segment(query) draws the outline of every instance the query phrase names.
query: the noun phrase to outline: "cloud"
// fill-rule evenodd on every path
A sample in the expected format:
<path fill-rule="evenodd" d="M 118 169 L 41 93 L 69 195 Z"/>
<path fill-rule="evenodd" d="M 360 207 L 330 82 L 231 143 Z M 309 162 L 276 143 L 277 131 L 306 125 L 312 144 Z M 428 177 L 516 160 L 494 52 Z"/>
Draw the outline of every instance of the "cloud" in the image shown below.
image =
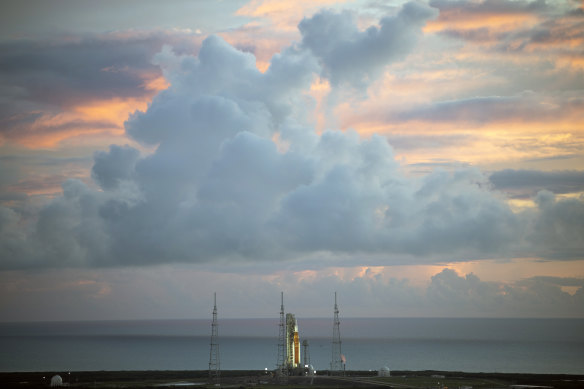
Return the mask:
<path fill-rule="evenodd" d="M 428 301 L 440 308 L 442 316 L 457 315 L 463 312 L 470 316 L 487 317 L 491 316 L 510 317 L 577 317 L 582 314 L 581 306 L 584 288 L 580 288 L 575 295 L 571 295 L 561 290 L 560 285 L 566 282 L 573 284 L 575 280 L 557 278 L 552 283 L 550 279 L 537 277 L 512 284 L 505 284 L 481 281 L 477 276 L 471 273 L 461 276 L 451 269 L 444 269 L 443 271 L 433 276 L 430 284 L 426 291 Z M 582 284 L 581 278 L 578 284 Z"/>
<path fill-rule="evenodd" d="M 580 171 L 547 171 L 507 169 L 495 172 L 490 175 L 489 179 L 496 189 L 505 191 L 512 194 L 516 197 L 533 197 L 542 189 L 558 194 L 576 193 L 584 191 L 584 172 Z"/>
<path fill-rule="evenodd" d="M 103 189 L 112 189 L 119 185 L 120 181 L 132 179 L 132 176 L 135 170 L 135 166 L 136 162 L 139 157 L 139 151 L 126 145 L 122 147 L 115 145 L 111 145 L 108 152 L 96 152 L 94 158 L 94 164 L 92 170 L 92 177 Z"/>
<path fill-rule="evenodd" d="M 570 117 L 576 120 L 580 117 L 581 110 L 584 106 L 580 98 L 565 96 L 551 96 L 539 95 L 530 91 L 525 91 L 515 96 L 492 96 L 476 97 L 452 101 L 439 101 L 428 105 L 416 107 L 396 114 L 396 119 L 405 121 L 452 122 L 473 123 L 484 124 L 505 121 L 538 122 L 555 121 L 559 117 Z"/>
<path fill-rule="evenodd" d="M 161 47 L 161 37 L 156 41 L 150 37 L 139 37 L 132 39 L 122 39 L 114 34 L 69 41 L 15 41 L 3 42 L 0 47 L 2 59 L 0 67 L 2 75 L 0 81 L 4 88 L 17 88 L 28 101 L 54 105 L 67 105 L 75 103 L 80 99 L 93 98 L 134 97 L 144 94 L 144 77 L 160 72 L 158 68 L 152 65 L 149 60 Z"/>
<path fill-rule="evenodd" d="M 363 260 L 387 266 L 407 256 L 413 264 L 532 255 L 552 259 L 582 257 L 582 224 L 572 216 L 581 214 L 582 200 L 549 200 L 544 193 L 539 195 L 540 208 L 515 214 L 499 191 L 493 191 L 487 176 L 475 168 L 462 168 L 450 172 L 438 170 L 419 178 L 405 176 L 387 140 L 379 135 L 364 139 L 352 130 L 315 132 L 310 114 L 315 102 L 306 93 L 319 73 L 348 82 L 361 81 L 381 66 L 410 50 L 391 39 L 417 36 L 423 23 L 434 14 L 430 8 L 409 2 L 395 17 L 382 20 L 381 27 L 362 32 L 352 28 L 335 34 L 325 28 L 323 46 L 306 47 L 317 32 L 313 24 L 320 16 L 330 22 L 341 18 L 348 27 L 344 14 L 322 13 L 304 22 L 304 44 L 290 46 L 272 58 L 269 69 L 262 73 L 256 68 L 254 55 L 237 50 L 217 35 L 206 38 L 196 56 L 164 47 L 153 59 L 170 85 L 158 93 L 144 111 L 135 111 L 125 122 L 126 133 L 135 141 L 155 150 L 147 155 L 130 146 L 111 146 L 108 151 L 95 153 L 92 176 L 99 189 L 75 179 L 64 182 L 62 194 L 43 208 L 36 219 L 26 219 L 15 210 L 2 211 L 7 215 L 0 243 L 2 268 L 148 265 L 173 262 L 200 263 L 266 261 L 318 261 L 320 257 L 350 265 Z M 351 65 L 363 69 L 356 79 L 331 68 L 328 54 L 338 50 L 347 54 L 362 40 L 364 44 L 363 62 Z M 388 35 L 392 41 L 378 59 L 372 54 Z"/>
<path fill-rule="evenodd" d="M 403 59 L 412 49 L 416 42 L 422 34 L 421 29 L 427 21 L 437 16 L 436 10 L 420 3 L 414 2 L 408 2 L 401 9 L 397 15 L 384 17 L 379 22 L 379 27 L 373 25 L 364 31 L 359 30 L 354 19 L 354 15 L 347 11 L 339 13 L 334 11 L 326 10 L 321 11 L 310 18 L 306 18 L 301 21 L 298 27 L 302 35 L 302 46 L 308 48 L 319 60 L 323 68 L 322 74 L 329 79 L 334 86 L 345 84 L 357 87 L 367 85 L 380 76 L 383 70 L 389 63 Z"/>
<path fill-rule="evenodd" d="M 486 0 L 477 2 L 464 0 L 460 1 L 436 0 L 432 0 L 429 5 L 440 10 L 440 15 L 436 20 L 430 23 L 430 29 L 435 30 L 443 30 L 448 34 L 452 32 L 476 31 L 480 29 L 485 28 L 489 30 L 496 26 L 499 33 L 505 33 L 514 28 L 522 27 L 526 24 L 530 24 L 537 20 L 538 16 L 545 14 L 549 7 L 544 0 L 528 1 L 490 0 Z"/>
<path fill-rule="evenodd" d="M 134 31 L 116 32 L 64 39 L 60 37 L 49 37 L 42 40 L 6 40 L 0 43 L 0 121 L 3 125 L 0 130 L 0 141 L 10 141 L 34 146 L 40 144 L 47 146 L 80 134 L 96 132 L 113 132 L 120 129 L 121 123 L 115 113 L 126 108 L 122 115 L 127 116 L 128 105 L 136 109 L 144 99 L 150 99 L 160 86 L 161 72 L 159 67 L 151 63 L 151 59 L 161 48 L 164 42 L 173 43 L 177 52 L 196 52 L 198 48 L 197 36 L 174 32 L 156 31 L 147 33 Z M 99 110 L 100 102 L 107 106 Z M 99 117 L 95 115 L 99 111 Z"/>
<path fill-rule="evenodd" d="M 485 281 L 473 273 L 461 274 L 449 269 L 442 269 L 426 279 L 423 285 L 415 285 L 407 278 L 396 277 L 394 268 L 326 268 L 320 271 L 281 271 L 267 275 L 252 271 L 230 271 L 218 273 L 187 265 L 162 266 L 143 268 L 87 269 L 60 269 L 34 273 L 14 271 L 0 273 L 0 320 L 29 320 L 41 317 L 45 320 L 81 320 L 128 319 L 207 318 L 212 308 L 212 290 L 221 284 L 221 290 L 218 297 L 222 318 L 251 317 L 263 317 L 277 319 L 280 291 L 284 291 L 285 306 L 301 317 L 322 317 L 332 314 L 333 290 L 337 292 L 342 317 L 583 317 L 584 297 L 583 278 L 535 277 L 508 283 Z M 573 294 L 562 291 L 562 286 L 573 287 Z"/>
<path fill-rule="evenodd" d="M 542 0 L 532 1 L 487 0 L 479 2 L 434 0 L 430 4 L 441 11 L 438 19 L 430 23 L 426 31 L 435 31 L 445 36 L 481 46 L 491 52 L 514 56 L 519 53 L 536 54 L 539 58 L 556 63 L 558 67 L 570 69 L 580 72 L 582 68 L 582 53 L 578 48 L 582 43 L 583 38 L 581 25 L 580 8 L 570 8 L 570 4 L 550 4 Z"/>
<path fill-rule="evenodd" d="M 539 212 L 535 219 L 534 224 L 533 233 L 528 237 L 528 241 L 539 248 L 539 254 L 546 258 L 558 258 L 573 259 L 582 257 L 580 252 L 584 234 L 584 200 L 570 198 L 562 200 L 557 200 L 552 192 L 544 191 L 540 191 L 537 195 L 535 199 L 538 206 Z"/>
<path fill-rule="evenodd" d="M 387 136 L 389 142 L 395 149 L 402 150 L 429 149 L 438 149 L 454 145 L 455 146 L 463 146 L 473 141 L 473 137 L 471 136 L 462 134 L 446 135 L 423 135 L 401 134 L 391 134 Z"/>

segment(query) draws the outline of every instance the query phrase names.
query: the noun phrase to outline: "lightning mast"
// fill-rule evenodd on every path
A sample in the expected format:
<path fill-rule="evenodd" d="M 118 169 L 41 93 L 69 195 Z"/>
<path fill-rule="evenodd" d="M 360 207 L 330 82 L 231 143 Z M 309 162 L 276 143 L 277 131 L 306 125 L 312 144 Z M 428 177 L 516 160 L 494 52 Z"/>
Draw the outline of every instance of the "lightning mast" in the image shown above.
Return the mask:
<path fill-rule="evenodd" d="M 214 304 L 212 324 L 212 331 L 210 347 L 209 372 L 209 378 L 211 382 L 220 385 L 220 358 L 218 338 L 218 325 L 217 314 L 216 293 L 214 293 Z"/>
<path fill-rule="evenodd" d="M 279 333 L 278 348 L 277 371 L 279 376 L 283 376 L 287 375 L 286 356 L 287 358 L 286 341 L 286 323 L 284 307 L 283 298 L 283 292 L 281 292 L 281 307 L 280 314 Z"/>
<path fill-rule="evenodd" d="M 334 317 L 332 347 L 331 370 L 331 374 L 341 374 L 343 370 L 343 357 L 341 349 L 340 328 L 339 312 L 337 302 L 337 294 L 335 291 Z"/>

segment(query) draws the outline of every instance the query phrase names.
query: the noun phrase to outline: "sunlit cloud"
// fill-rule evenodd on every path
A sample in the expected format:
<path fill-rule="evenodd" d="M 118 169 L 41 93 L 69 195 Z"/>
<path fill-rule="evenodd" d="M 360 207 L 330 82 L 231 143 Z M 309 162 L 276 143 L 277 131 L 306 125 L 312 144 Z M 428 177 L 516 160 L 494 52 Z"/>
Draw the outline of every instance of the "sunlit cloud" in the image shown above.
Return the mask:
<path fill-rule="evenodd" d="M 266 306 L 284 290 L 291 301 L 304 301 L 302 314 L 320 316 L 334 289 L 342 292 L 345 312 L 350 315 L 455 316 L 582 316 L 582 278 L 584 134 L 582 87 L 582 11 L 573 4 L 506 0 L 408 2 L 404 4 L 251 0 L 219 25 L 200 20 L 173 26 L 53 35 L 0 41 L 0 290 L 0 319 L 51 316 L 50 301 L 59 300 L 71 308 L 58 319 L 99 318 L 103 313 L 118 318 L 192 317 L 191 308 L 209 311 L 199 297 L 222 284 L 226 292 L 241 299 L 227 307 L 234 317 L 246 314 L 248 306 Z M 256 314 L 272 317 L 272 307 Z M 218 2 L 205 15 L 222 10 Z M 136 312 L 125 309 L 135 301 Z"/>
<path fill-rule="evenodd" d="M 253 0 L 238 10 L 236 14 L 266 20 L 274 27 L 278 30 L 296 32 L 296 28 L 298 24 L 303 17 L 309 16 L 319 8 L 336 4 L 341 4 L 345 1 L 335 0 L 291 0 L 286 1 L 272 0 Z"/>

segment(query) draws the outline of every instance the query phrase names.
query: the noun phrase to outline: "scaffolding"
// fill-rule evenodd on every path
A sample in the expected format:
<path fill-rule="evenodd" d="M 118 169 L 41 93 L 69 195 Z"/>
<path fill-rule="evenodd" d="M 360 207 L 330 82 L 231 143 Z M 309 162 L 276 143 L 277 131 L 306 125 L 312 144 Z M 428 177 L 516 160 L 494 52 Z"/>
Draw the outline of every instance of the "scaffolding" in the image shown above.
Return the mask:
<path fill-rule="evenodd" d="M 210 346 L 209 371 L 209 378 L 210 382 L 216 385 L 220 385 L 220 355 L 219 348 L 218 329 L 217 310 L 216 297 L 216 293 L 214 293 L 214 304 L 212 324 L 211 326 L 212 330 Z"/>

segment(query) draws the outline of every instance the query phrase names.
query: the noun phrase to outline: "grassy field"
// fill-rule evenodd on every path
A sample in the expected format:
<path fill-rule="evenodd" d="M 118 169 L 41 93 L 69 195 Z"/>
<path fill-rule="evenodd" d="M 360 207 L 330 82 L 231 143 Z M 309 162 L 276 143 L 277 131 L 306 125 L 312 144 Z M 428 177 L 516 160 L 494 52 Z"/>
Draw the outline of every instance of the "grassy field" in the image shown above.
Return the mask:
<path fill-rule="evenodd" d="M 269 371 L 221 371 L 221 387 L 232 388 L 252 388 L 273 389 L 286 387 L 295 389 L 338 388 L 379 388 L 383 387 L 406 388 L 509 388 L 513 385 L 529 385 L 562 389 L 584 388 L 584 376 L 569 375 L 481 373 L 446 372 L 426 371 L 393 371 L 391 377 L 377 377 L 376 372 L 364 371 L 348 371 L 344 377 L 328 376 L 326 370 L 314 377 L 289 377 L 285 380 L 278 380 Z M 208 382 L 208 371 L 94 371 L 92 372 L 28 372 L 0 373 L 0 388 L 32 389 L 49 387 L 51 377 L 58 373 L 62 378 L 65 385 L 74 388 L 178 388 L 193 387 L 203 389 L 217 386 Z"/>

